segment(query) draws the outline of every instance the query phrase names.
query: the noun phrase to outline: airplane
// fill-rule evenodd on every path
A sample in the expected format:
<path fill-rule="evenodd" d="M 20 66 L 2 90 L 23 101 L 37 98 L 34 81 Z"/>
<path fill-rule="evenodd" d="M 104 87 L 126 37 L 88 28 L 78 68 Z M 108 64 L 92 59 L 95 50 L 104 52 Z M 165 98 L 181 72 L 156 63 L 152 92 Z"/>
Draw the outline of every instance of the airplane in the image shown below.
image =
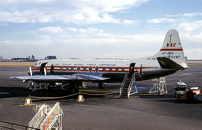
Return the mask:
<path fill-rule="evenodd" d="M 72 89 L 72 92 L 78 92 L 78 85 L 87 82 L 91 82 L 98 83 L 100 88 L 104 88 L 106 83 L 117 83 L 122 82 L 124 77 L 127 72 L 130 76 L 134 74 L 136 81 L 148 80 L 151 79 L 158 78 L 173 74 L 188 68 L 179 36 L 176 30 L 172 29 L 167 32 L 163 45 L 159 52 L 155 55 L 137 59 L 127 60 L 103 60 L 81 59 L 65 59 L 43 60 L 37 61 L 35 65 L 28 71 L 28 76 L 22 76 L 12 77 L 10 78 L 24 80 L 25 82 L 30 81 L 37 83 L 48 83 L 53 85 L 56 83 L 69 84 L 70 89 Z"/>

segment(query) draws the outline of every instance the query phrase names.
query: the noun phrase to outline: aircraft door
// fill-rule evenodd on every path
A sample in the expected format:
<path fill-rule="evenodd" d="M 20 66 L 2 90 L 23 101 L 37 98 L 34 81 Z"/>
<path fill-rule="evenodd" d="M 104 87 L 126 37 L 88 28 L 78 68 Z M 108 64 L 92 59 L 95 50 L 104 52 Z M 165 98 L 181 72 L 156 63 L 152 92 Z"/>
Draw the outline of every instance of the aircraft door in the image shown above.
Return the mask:
<path fill-rule="evenodd" d="M 51 66 L 50 73 L 53 73 L 54 72 L 54 68 L 53 63 Z M 67 70 L 68 70 L 68 69 L 67 68 Z"/>
<path fill-rule="evenodd" d="M 47 63 L 47 62 L 43 63 L 42 63 L 40 67 L 40 74 L 42 74 L 43 76 L 44 72 L 44 68 Z"/>
<path fill-rule="evenodd" d="M 131 78 L 134 72 L 134 68 L 136 63 L 131 63 L 129 69 L 129 75 Z"/>

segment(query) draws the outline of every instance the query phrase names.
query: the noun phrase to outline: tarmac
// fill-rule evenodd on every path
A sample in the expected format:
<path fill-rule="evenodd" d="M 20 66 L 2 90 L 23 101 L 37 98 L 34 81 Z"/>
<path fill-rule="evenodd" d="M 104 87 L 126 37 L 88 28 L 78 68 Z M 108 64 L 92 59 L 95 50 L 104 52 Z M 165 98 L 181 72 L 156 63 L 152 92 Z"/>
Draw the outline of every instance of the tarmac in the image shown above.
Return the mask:
<path fill-rule="evenodd" d="M 39 98 L 32 98 L 33 104 L 41 105 L 45 103 L 52 106 L 58 101 L 60 102 L 64 115 L 62 120 L 63 130 L 85 129 L 91 130 L 98 129 L 96 130 L 111 129 L 121 130 L 142 129 L 140 130 L 149 129 L 154 130 L 165 129 L 182 129 L 186 130 L 195 129 L 201 129 L 202 113 L 201 109 L 202 107 L 202 102 L 198 101 L 190 102 L 183 97 L 179 98 L 180 99 L 174 97 L 174 90 L 177 81 L 181 80 L 186 83 L 188 87 L 197 86 L 202 86 L 202 66 L 197 64 L 189 66 L 190 68 L 166 77 L 166 81 L 168 90 L 168 94 L 162 95 L 150 95 L 146 94 L 151 86 L 154 86 L 151 80 L 139 82 L 136 83 L 140 95 L 133 95 L 128 99 L 119 99 L 119 95 L 118 91 L 121 85 L 122 84 L 107 84 L 105 89 L 98 89 L 97 84 L 88 84 L 87 89 L 80 89 L 80 92 L 94 94 L 105 94 L 111 92 L 115 92 L 108 95 L 84 95 L 85 102 L 77 102 L 77 96 L 65 98 L 53 99 L 44 99 L 47 97 L 51 97 L 51 98 L 69 95 L 67 91 L 60 89 L 54 88 L 47 90 L 32 91 L 25 89 L 26 84 L 19 80 L 11 79 L 8 77 L 15 76 L 27 75 L 28 67 L 26 66 L 21 67 L 11 66 L 8 67 L 4 66 L 0 66 L 0 120 L 6 121 L 26 126 L 35 114 L 31 106 L 19 106 L 24 104 L 26 97 L 30 96 L 41 97 Z"/>

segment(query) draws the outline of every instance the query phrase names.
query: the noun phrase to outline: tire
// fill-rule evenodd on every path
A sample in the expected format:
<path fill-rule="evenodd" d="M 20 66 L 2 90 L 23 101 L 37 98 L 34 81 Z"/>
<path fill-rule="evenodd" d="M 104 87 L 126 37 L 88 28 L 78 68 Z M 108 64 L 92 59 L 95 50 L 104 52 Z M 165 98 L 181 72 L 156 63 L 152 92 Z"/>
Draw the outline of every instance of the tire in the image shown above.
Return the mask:
<path fill-rule="evenodd" d="M 193 99 L 193 94 L 192 93 L 188 93 L 187 95 L 187 99 L 190 101 L 194 100 Z"/>
<path fill-rule="evenodd" d="M 74 88 L 72 88 L 71 91 L 72 94 L 78 93 L 80 91 L 78 89 Z"/>

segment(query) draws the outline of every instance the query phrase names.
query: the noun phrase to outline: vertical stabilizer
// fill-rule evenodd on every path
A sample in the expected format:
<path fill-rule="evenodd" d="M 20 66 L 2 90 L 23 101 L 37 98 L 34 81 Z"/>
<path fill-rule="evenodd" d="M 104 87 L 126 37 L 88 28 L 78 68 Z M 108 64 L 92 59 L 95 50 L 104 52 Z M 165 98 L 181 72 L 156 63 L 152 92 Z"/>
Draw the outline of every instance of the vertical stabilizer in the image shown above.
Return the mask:
<path fill-rule="evenodd" d="M 173 29 L 171 30 L 169 30 L 166 35 L 165 38 L 163 45 L 159 52 L 154 56 L 157 57 L 166 57 L 172 60 L 178 64 L 185 68 L 188 68 L 184 54 L 181 42 L 177 31 Z"/>

